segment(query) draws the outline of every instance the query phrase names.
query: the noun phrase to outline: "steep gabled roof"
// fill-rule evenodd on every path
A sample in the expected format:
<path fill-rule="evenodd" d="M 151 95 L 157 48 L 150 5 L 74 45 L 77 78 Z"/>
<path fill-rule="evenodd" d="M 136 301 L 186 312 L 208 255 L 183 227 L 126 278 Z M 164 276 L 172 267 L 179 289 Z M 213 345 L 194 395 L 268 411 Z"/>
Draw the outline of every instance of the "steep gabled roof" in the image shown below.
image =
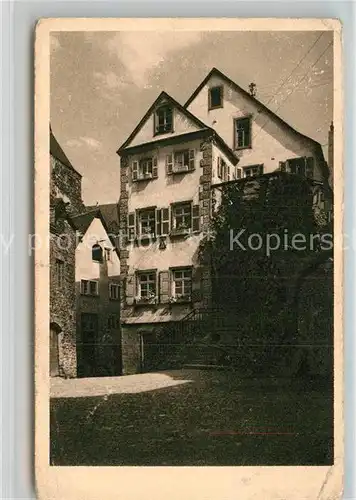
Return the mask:
<path fill-rule="evenodd" d="M 199 126 L 201 131 L 207 131 L 211 132 L 217 143 L 225 152 L 233 164 L 237 164 L 238 160 L 231 149 L 215 130 L 207 125 L 199 119 L 177 101 L 165 92 L 163 90 L 148 110 L 128 138 L 116 152 L 119 156 L 127 147 L 151 114 L 156 106 L 163 97 L 185 115 L 191 119 L 195 124 Z M 166 137 L 161 139 L 155 140 L 150 143 L 145 143 L 146 147 L 150 144 L 154 145 L 155 144 L 168 139 Z M 175 136 L 175 138 L 179 138 L 181 136 Z"/>
<path fill-rule="evenodd" d="M 94 206 L 88 206 L 85 208 L 89 211 L 96 211 L 100 210 L 101 213 L 110 232 L 115 232 L 115 226 L 119 227 L 119 203 L 110 203 L 106 204 L 102 204 Z"/>
<path fill-rule="evenodd" d="M 50 124 L 50 154 L 64 165 L 71 169 L 73 171 L 79 176 L 82 177 L 82 176 L 72 165 L 61 147 L 55 137 L 53 133 Z"/>
<path fill-rule="evenodd" d="M 289 128 L 289 129 L 300 137 L 309 141 L 313 143 L 316 147 L 320 148 L 320 152 L 323 159 L 324 157 L 322 149 L 320 143 L 309 137 L 302 134 L 296 130 L 261 102 L 255 97 L 245 90 L 224 74 L 221 71 L 214 67 L 207 75 L 195 90 L 186 102 L 184 106 L 186 108 L 188 107 L 208 81 L 213 75 L 217 75 L 227 83 L 233 87 L 236 91 L 240 93 L 248 100 L 256 104 L 260 108 L 267 114 L 276 118 L 280 123 Z"/>
<path fill-rule="evenodd" d="M 71 217 L 76 230 L 80 232 L 80 234 L 84 235 L 88 229 L 94 219 L 96 218 L 100 219 L 101 222 L 118 256 L 119 254 L 117 246 L 114 238 L 110 233 L 104 218 L 99 208 L 90 210 L 78 215 Z"/>
<path fill-rule="evenodd" d="M 117 154 L 120 154 L 129 144 L 149 117 L 153 112 L 158 103 L 164 98 L 185 115 L 191 119 L 196 125 L 202 129 L 209 129 L 209 127 L 196 117 L 188 110 L 179 103 L 172 97 L 165 92 L 163 90 L 145 114 L 128 138 L 120 147 L 117 151 Z"/>

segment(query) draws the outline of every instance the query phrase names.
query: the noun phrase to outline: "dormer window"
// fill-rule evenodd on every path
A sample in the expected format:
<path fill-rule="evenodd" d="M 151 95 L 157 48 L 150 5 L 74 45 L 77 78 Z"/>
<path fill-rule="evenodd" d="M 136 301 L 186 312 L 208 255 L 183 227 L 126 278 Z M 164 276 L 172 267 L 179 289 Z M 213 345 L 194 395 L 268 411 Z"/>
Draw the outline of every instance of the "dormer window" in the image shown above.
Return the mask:
<path fill-rule="evenodd" d="M 94 244 L 92 248 L 92 260 L 95 262 L 102 262 L 103 260 L 103 251 L 102 247 L 98 244 Z"/>
<path fill-rule="evenodd" d="M 209 109 L 213 109 L 223 107 L 223 87 L 221 86 L 217 86 L 209 89 Z"/>
<path fill-rule="evenodd" d="M 173 110 L 171 106 L 165 105 L 158 108 L 155 113 L 155 135 L 168 133 L 173 131 Z"/>

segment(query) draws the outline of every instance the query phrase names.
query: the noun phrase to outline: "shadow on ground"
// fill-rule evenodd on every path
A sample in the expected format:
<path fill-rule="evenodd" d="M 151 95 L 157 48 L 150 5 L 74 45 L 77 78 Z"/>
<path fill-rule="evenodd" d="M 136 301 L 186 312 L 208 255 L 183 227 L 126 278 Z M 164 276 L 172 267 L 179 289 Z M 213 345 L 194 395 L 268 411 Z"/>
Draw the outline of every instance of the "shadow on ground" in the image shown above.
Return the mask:
<path fill-rule="evenodd" d="M 108 394 L 97 396 L 55 398 L 51 400 L 51 465 L 95 465 L 184 466 L 205 465 L 209 466 L 266 465 L 328 465 L 333 463 L 333 405 L 331 384 L 321 380 L 306 380 L 292 383 L 288 380 L 258 379 L 241 380 L 234 372 L 224 372 L 193 370 L 176 370 L 162 374 L 174 380 L 187 382 L 148 390 L 148 380 L 157 374 L 140 374 L 146 390 L 134 393 L 126 392 Z"/>

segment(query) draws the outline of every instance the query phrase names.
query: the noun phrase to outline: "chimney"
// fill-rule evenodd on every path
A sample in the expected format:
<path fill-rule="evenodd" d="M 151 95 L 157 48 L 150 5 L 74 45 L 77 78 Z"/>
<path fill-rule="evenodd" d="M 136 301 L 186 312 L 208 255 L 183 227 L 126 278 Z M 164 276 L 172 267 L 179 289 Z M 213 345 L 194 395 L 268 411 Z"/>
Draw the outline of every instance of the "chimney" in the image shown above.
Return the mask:
<path fill-rule="evenodd" d="M 334 163 L 334 127 L 333 122 L 331 122 L 330 127 L 328 134 L 328 165 L 330 173 L 329 175 L 330 185 L 332 186 L 333 177 Z"/>

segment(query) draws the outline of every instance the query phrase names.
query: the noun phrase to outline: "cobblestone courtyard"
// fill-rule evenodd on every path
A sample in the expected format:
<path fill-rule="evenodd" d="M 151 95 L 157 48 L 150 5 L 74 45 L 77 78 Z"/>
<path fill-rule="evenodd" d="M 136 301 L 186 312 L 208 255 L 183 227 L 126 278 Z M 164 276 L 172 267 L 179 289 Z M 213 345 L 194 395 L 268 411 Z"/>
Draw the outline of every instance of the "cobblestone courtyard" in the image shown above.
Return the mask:
<path fill-rule="evenodd" d="M 332 463 L 333 435 L 332 427 L 333 417 L 331 389 L 324 381 L 292 382 L 288 380 L 275 380 L 241 379 L 232 371 L 209 371 L 192 369 L 134 375 L 125 377 L 65 380 L 56 378 L 51 380 L 51 464 L 56 465 L 239 465 L 326 465 Z"/>

